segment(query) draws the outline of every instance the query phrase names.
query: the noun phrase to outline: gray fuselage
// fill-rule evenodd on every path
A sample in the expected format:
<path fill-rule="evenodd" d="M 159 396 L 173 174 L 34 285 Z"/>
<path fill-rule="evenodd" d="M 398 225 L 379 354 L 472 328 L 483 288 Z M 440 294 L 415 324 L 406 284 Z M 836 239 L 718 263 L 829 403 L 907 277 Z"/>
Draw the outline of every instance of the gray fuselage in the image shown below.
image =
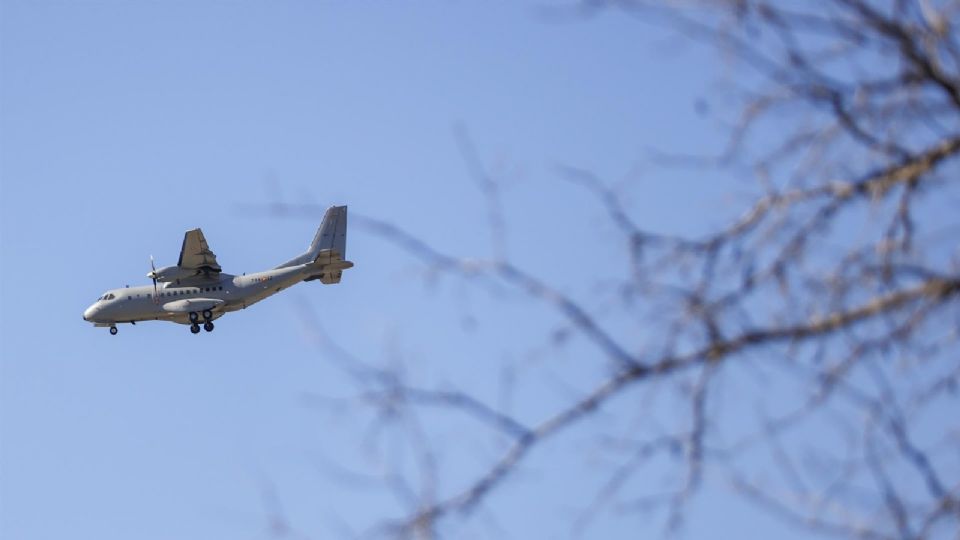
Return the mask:
<path fill-rule="evenodd" d="M 213 320 L 226 313 L 243 309 L 306 279 L 316 272 L 315 266 L 309 263 L 238 276 L 222 273 L 210 278 L 199 278 L 158 284 L 156 297 L 153 285 L 120 288 L 107 291 L 100 299 L 85 310 L 83 314 L 84 320 L 105 326 L 123 323 L 153 320 L 164 320 L 191 325 L 188 312 L 172 312 L 163 308 L 165 304 L 180 300 L 197 300 L 202 307 L 209 300 L 223 301 L 213 310 Z"/>

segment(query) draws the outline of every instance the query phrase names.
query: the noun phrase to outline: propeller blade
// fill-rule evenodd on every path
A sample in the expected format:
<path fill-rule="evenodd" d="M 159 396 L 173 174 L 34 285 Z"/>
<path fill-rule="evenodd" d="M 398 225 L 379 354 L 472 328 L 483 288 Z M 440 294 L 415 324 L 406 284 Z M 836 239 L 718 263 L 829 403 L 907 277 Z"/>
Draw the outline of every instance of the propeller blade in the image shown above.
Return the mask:
<path fill-rule="evenodd" d="M 156 302 L 158 296 L 157 283 L 156 270 L 154 262 L 154 258 L 152 254 L 150 257 L 151 269 L 152 269 L 151 273 L 151 277 L 153 282 L 154 292 L 154 301 Z"/>

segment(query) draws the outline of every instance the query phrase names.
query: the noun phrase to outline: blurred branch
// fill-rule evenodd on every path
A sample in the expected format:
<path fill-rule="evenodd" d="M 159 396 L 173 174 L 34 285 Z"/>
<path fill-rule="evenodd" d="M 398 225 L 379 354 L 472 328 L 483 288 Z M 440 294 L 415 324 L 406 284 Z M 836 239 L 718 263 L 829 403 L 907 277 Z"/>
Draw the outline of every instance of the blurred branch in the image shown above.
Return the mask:
<path fill-rule="evenodd" d="M 655 162 L 729 169 L 756 184 L 738 215 L 696 238 L 656 230 L 625 203 L 624 192 L 611 188 L 590 171 L 567 165 L 558 167 L 560 178 L 583 187 L 597 202 L 617 233 L 604 237 L 624 247 L 628 272 L 603 283 L 622 296 L 614 313 L 597 310 L 598 295 L 556 286 L 507 255 L 507 234 L 501 181 L 490 174 L 466 129 L 458 127 L 454 135 L 470 179 L 482 195 L 494 250 L 490 258 L 473 258 L 445 252 L 397 223 L 352 213 L 353 225 L 404 250 L 435 274 L 449 274 L 471 283 L 492 284 L 524 294 L 585 339 L 600 355 L 578 350 L 577 381 L 589 387 L 548 413 L 509 415 L 472 394 L 468 382 L 436 390 L 417 384 L 398 366 L 377 367 L 331 342 L 314 316 L 304 316 L 305 325 L 357 385 L 359 398 L 378 412 L 376 419 L 398 423 L 411 440 L 419 483 L 391 477 L 390 483 L 407 512 L 388 529 L 399 536 L 438 536 L 446 519 L 474 511 L 542 447 L 607 410 L 612 424 L 645 409 L 630 400 L 643 389 L 654 395 L 668 381 L 683 383 L 665 399 L 682 418 L 654 435 L 630 432 L 631 448 L 572 525 L 581 533 L 602 506 L 625 490 L 643 462 L 661 454 L 684 458 L 669 489 L 630 495 L 634 508 L 666 507 L 669 525 L 679 525 L 709 466 L 722 460 L 730 466 L 765 442 L 771 466 L 791 488 L 786 490 L 734 474 L 734 484 L 747 498 L 788 521 L 822 534 L 868 538 L 927 538 L 960 519 L 960 482 L 944 454 L 955 455 L 960 438 L 937 442 L 945 426 L 918 433 L 912 419 L 954 398 L 960 369 L 943 359 L 959 335 L 960 262 L 955 241 L 944 232 L 956 227 L 956 215 L 930 215 L 931 199 L 956 195 L 960 138 L 960 47 L 953 23 L 960 1 L 830 0 L 813 5 L 755 0 L 693 0 L 669 3 L 640 0 L 590 0 L 544 11 L 578 22 L 613 9 L 648 24 L 668 24 L 681 36 L 712 47 L 746 69 L 731 78 L 728 139 L 717 155 L 698 159 L 695 147 L 659 153 Z M 453 490 L 440 490 L 427 425 L 415 415 L 427 409 L 470 417 L 504 436 L 509 444 Z M 727 372 L 773 378 L 777 383 L 750 390 L 778 404 L 759 424 L 723 447 L 721 412 L 712 407 Z M 824 446 L 814 459 L 788 440 L 814 418 L 837 428 L 843 441 L 805 441 L 799 447 Z M 265 206 L 269 216 L 321 215 L 320 207 L 279 202 Z M 583 367 L 595 369 L 591 378 L 583 377 Z M 900 480 L 914 478 L 919 489 Z M 779 396 L 781 385 L 794 394 Z"/>

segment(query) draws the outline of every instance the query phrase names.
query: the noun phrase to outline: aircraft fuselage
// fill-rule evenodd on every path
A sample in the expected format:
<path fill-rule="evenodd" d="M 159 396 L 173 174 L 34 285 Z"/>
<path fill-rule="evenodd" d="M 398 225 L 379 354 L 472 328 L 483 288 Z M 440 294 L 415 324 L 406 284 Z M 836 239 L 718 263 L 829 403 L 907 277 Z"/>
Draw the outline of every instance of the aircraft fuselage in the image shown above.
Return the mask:
<path fill-rule="evenodd" d="M 307 264 L 293 267 L 271 270 L 239 276 L 223 274 L 211 279 L 183 280 L 176 282 L 158 284 L 158 293 L 155 297 L 152 285 L 115 289 L 105 292 L 104 297 L 113 295 L 113 299 L 97 301 L 85 310 L 82 318 L 99 326 L 110 326 L 120 323 L 136 322 L 152 320 L 164 320 L 184 324 L 191 324 L 188 312 L 172 312 L 165 310 L 162 306 L 178 300 L 207 299 L 223 300 L 222 306 L 213 312 L 212 321 L 225 313 L 243 309 L 304 280 L 311 275 L 312 265 Z"/>

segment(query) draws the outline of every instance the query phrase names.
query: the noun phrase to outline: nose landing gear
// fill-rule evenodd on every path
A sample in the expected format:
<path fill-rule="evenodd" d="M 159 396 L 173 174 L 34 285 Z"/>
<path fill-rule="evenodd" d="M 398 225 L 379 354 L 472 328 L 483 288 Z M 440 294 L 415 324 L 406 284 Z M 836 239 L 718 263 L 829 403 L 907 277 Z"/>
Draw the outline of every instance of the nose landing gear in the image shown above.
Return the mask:
<path fill-rule="evenodd" d="M 116 326 L 110 326 L 109 331 L 110 334 L 112 335 L 116 335 L 118 332 L 118 330 Z"/>

